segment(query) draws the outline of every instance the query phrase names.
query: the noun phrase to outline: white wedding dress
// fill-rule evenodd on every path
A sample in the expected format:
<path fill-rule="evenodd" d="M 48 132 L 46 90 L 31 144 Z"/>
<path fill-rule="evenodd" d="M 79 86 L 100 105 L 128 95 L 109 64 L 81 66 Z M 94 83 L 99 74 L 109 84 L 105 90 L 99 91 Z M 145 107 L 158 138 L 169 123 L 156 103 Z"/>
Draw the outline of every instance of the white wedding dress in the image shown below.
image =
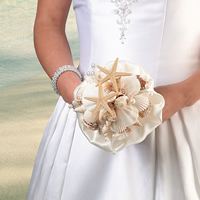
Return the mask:
<path fill-rule="evenodd" d="M 128 147 L 114 155 L 90 144 L 79 128 L 77 121 L 76 113 L 69 109 L 67 104 L 60 98 L 53 114 L 46 128 L 36 159 L 28 194 L 27 200 L 200 200 L 200 101 L 196 102 L 193 106 L 185 108 L 176 113 L 168 120 L 151 133 L 143 142 Z M 74 8 L 76 13 L 80 42 L 80 63 L 79 70 L 84 75 L 90 70 L 92 62 L 101 66 L 109 61 L 114 60 L 118 57 L 122 60 L 127 60 L 142 65 L 154 80 L 156 86 L 179 82 L 188 78 L 200 68 L 200 0 L 138 0 L 131 5 L 132 12 L 128 17 L 130 22 L 125 33 L 126 39 L 124 45 L 119 41 L 120 33 L 119 26 L 115 21 L 120 17 L 114 14 L 115 4 L 108 0 L 74 0 Z"/>

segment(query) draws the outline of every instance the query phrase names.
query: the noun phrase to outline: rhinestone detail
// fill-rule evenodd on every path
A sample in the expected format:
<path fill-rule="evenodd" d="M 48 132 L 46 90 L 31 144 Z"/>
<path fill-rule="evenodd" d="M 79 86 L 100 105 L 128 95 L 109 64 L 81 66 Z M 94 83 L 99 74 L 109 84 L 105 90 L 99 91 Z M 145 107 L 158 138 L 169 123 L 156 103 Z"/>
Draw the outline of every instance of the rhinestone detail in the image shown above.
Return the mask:
<path fill-rule="evenodd" d="M 52 87 L 57 94 L 60 95 L 60 94 L 57 89 L 57 81 L 60 75 L 65 72 L 67 71 L 71 71 L 75 73 L 79 76 L 79 77 L 82 82 L 82 76 L 80 72 L 73 66 L 69 65 L 65 65 L 61 67 L 56 70 L 52 78 L 51 85 L 52 83 Z"/>
<path fill-rule="evenodd" d="M 136 2 L 136 0 L 111 0 L 112 3 L 115 3 L 115 6 L 118 8 L 114 10 L 115 14 L 119 16 L 119 19 L 117 19 L 117 24 L 121 25 L 120 26 L 119 30 L 121 31 L 120 36 L 121 43 L 124 44 L 124 40 L 126 39 L 125 36 L 125 32 L 127 29 L 127 24 L 131 23 L 130 22 L 130 19 L 127 18 L 128 15 L 131 14 L 131 9 L 130 9 L 132 5 L 133 2 Z"/>

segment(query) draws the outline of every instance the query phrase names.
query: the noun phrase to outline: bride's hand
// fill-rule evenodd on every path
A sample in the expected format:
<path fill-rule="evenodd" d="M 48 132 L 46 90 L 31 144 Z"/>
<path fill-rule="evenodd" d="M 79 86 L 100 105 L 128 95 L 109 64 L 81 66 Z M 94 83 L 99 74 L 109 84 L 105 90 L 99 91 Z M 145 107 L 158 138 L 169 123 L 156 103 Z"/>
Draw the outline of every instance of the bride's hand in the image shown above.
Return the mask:
<path fill-rule="evenodd" d="M 184 107 L 185 107 L 187 103 L 187 99 L 185 98 L 185 94 L 183 84 L 179 83 L 175 84 L 174 84 L 162 86 L 156 87 L 155 90 L 157 92 L 163 96 L 165 100 L 165 105 L 163 109 L 162 118 L 162 120 L 163 122 L 170 118 L 173 115 L 178 111 Z"/>
<path fill-rule="evenodd" d="M 78 85 L 82 83 L 79 77 L 73 72 L 69 71 L 64 73 L 58 78 L 57 84 L 57 88 L 59 92 L 64 100 L 66 102 L 71 104 L 74 99 L 73 93 L 75 89 Z"/>
<path fill-rule="evenodd" d="M 196 72 L 191 76 L 187 79 L 181 82 L 174 84 L 156 87 L 155 91 L 159 93 L 164 97 L 165 101 L 165 105 L 163 109 L 163 122 L 170 118 L 171 116 L 181 109 L 188 106 L 191 106 L 200 100 L 200 89 L 199 91 L 200 83 L 200 70 Z"/>

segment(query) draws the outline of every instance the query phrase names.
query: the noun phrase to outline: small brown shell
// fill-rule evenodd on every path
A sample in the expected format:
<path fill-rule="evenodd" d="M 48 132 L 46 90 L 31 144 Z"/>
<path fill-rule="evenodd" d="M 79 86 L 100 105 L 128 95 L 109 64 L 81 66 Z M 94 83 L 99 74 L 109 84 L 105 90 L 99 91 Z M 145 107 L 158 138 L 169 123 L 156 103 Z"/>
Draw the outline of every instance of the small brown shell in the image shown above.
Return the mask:
<path fill-rule="evenodd" d="M 77 107 L 73 110 L 76 112 L 84 113 L 86 110 L 86 108 L 82 105 Z"/>
<path fill-rule="evenodd" d="M 139 116 L 142 118 L 146 117 L 150 112 L 151 110 L 151 106 L 152 108 L 151 104 L 151 102 L 148 107 L 144 110 L 143 111 L 139 111 Z"/>
<path fill-rule="evenodd" d="M 145 80 L 144 81 L 142 77 L 139 76 L 141 75 L 137 75 L 137 79 L 139 80 L 141 86 L 141 90 L 144 90 L 147 83 Z"/>
<path fill-rule="evenodd" d="M 119 127 L 119 132 L 115 134 L 115 138 L 118 140 L 122 140 L 128 137 L 130 134 L 132 130 L 132 128 L 130 127 Z"/>
<path fill-rule="evenodd" d="M 115 101 L 115 106 L 119 108 L 126 106 L 127 104 L 128 97 L 126 96 L 122 96 L 118 97 Z"/>
<path fill-rule="evenodd" d="M 83 125 L 87 128 L 91 130 L 97 130 L 98 128 L 98 123 L 95 122 L 93 123 L 86 122 L 83 118 L 81 121 Z"/>
<path fill-rule="evenodd" d="M 104 108 L 100 109 L 99 114 L 99 121 L 103 122 L 107 121 L 111 121 L 115 120 L 117 116 L 116 117 L 116 113 L 114 107 L 112 107 L 110 106 L 111 110 L 113 114 L 113 116 Z M 113 104 L 110 103 L 111 106 Z"/>

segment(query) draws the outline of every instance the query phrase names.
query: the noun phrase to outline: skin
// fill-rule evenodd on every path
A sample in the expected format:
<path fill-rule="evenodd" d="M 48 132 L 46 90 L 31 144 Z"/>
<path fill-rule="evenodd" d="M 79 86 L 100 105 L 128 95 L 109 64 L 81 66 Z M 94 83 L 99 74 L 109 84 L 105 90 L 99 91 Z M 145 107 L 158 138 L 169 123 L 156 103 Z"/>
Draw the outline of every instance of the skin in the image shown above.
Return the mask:
<path fill-rule="evenodd" d="M 34 29 L 34 39 L 35 49 L 39 60 L 42 66 L 50 78 L 52 78 L 55 71 L 60 67 L 67 64 L 69 65 L 73 65 L 73 62 L 71 52 L 65 33 L 65 27 L 68 14 L 71 3 L 71 0 L 38 0 L 38 6 Z M 155 91 L 161 94 L 165 99 L 165 106 L 163 110 L 163 122 L 170 118 L 174 114 L 181 109 L 188 106 L 191 106 L 199 100 L 200 100 L 200 70 L 199 70 L 187 79 L 181 82 L 174 84 L 156 87 Z M 79 78 L 75 73 L 71 72 L 66 72 L 61 75 L 58 80 L 57 85 L 58 90 L 61 95 L 66 102 L 71 103 L 73 100 L 73 91 L 81 82 Z"/>

